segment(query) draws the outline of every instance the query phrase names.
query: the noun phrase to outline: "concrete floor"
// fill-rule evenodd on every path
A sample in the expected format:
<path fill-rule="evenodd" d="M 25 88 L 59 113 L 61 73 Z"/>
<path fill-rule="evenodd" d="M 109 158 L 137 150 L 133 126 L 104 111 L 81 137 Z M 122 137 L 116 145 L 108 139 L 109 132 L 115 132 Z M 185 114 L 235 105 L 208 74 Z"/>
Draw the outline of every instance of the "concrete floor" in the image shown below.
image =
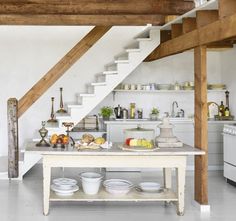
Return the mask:
<path fill-rule="evenodd" d="M 185 215 L 181 217 L 177 216 L 175 210 L 175 206 L 171 205 L 166 208 L 163 203 L 126 203 L 128 202 L 118 203 L 114 202 L 110 203 L 96 202 L 98 203 L 89 203 L 85 202 L 81 203 L 68 203 L 58 202 L 51 203 L 50 212 L 49 216 L 43 216 L 42 211 L 42 170 L 41 165 L 37 165 L 30 171 L 26 175 L 23 181 L 14 181 L 10 182 L 5 180 L 0 180 L 0 221 L 51 221 L 85 221 L 95 220 L 110 221 L 119 221 L 123 220 L 134 221 L 165 220 L 169 221 L 176 220 L 187 221 L 198 220 L 231 221 L 236 220 L 236 188 L 226 183 L 221 172 L 209 172 L 209 199 L 211 207 L 211 213 L 208 215 L 202 215 L 197 208 L 192 205 L 193 196 L 193 173 L 188 173 L 186 184 L 186 206 Z M 113 172 L 107 173 L 107 178 L 111 177 L 118 178 L 125 178 L 137 183 L 144 180 L 150 180 L 162 182 L 161 172 L 149 172 L 135 173 L 125 172 L 121 173 Z M 66 169 L 65 173 L 66 177 L 78 178 L 79 171 L 75 169 Z M 62 170 L 58 169 L 53 171 L 53 176 L 57 177 L 62 174 Z"/>

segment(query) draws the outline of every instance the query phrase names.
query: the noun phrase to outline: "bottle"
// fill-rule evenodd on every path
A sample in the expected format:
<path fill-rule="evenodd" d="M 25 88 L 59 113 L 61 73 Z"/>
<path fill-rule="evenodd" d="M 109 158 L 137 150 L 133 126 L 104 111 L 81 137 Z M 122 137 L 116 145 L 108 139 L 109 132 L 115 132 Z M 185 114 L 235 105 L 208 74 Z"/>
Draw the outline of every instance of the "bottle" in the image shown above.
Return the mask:
<path fill-rule="evenodd" d="M 225 108 L 222 100 L 221 103 L 219 107 L 219 116 L 225 116 Z"/>
<path fill-rule="evenodd" d="M 224 113 L 226 117 L 229 117 L 230 115 L 230 111 L 228 107 L 225 108 L 225 113 Z"/>
<path fill-rule="evenodd" d="M 135 103 L 130 103 L 130 119 L 134 119 L 135 117 Z"/>

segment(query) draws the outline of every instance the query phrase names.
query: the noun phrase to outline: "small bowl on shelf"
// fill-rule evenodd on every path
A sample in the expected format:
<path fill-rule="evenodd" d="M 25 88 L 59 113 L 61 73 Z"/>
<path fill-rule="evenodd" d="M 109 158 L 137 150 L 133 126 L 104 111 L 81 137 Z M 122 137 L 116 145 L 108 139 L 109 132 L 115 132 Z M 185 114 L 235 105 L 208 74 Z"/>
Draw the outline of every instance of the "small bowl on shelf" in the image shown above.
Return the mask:
<path fill-rule="evenodd" d="M 170 90 L 171 88 L 171 84 L 157 84 L 157 89 L 160 90 Z"/>
<path fill-rule="evenodd" d="M 103 182 L 103 186 L 104 186 L 106 191 L 111 194 L 118 195 L 125 195 L 132 189 L 133 185 L 130 181 L 119 179 L 110 179 Z"/>

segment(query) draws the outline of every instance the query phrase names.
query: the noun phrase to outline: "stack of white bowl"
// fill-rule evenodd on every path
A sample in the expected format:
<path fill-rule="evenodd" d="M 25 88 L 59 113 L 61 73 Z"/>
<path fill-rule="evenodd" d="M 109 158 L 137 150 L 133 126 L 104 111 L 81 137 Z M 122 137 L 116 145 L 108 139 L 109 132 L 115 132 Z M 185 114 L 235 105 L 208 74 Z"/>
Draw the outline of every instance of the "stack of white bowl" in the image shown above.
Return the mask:
<path fill-rule="evenodd" d="M 101 174 L 93 172 L 84 172 L 80 174 L 80 177 L 82 182 L 82 186 L 84 193 L 90 195 L 94 195 L 98 193 L 103 176 Z"/>
<path fill-rule="evenodd" d="M 103 184 L 107 192 L 113 194 L 125 195 L 126 194 L 130 191 L 133 186 L 133 184 L 129 181 L 121 179 L 111 179 L 104 181 Z"/>
<path fill-rule="evenodd" d="M 78 184 L 77 186 L 77 181 L 73 179 L 65 178 L 57 178 L 52 181 L 51 189 L 58 195 L 63 196 L 69 196 L 75 194 L 73 193 L 79 190 Z"/>

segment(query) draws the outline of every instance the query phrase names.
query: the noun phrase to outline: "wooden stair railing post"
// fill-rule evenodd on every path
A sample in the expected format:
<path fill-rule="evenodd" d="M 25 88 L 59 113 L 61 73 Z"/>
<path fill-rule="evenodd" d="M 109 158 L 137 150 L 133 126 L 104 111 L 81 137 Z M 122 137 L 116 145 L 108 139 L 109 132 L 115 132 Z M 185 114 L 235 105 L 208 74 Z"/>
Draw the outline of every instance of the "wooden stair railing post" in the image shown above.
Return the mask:
<path fill-rule="evenodd" d="M 8 178 L 17 178 L 19 175 L 19 151 L 18 132 L 18 100 L 15 98 L 10 98 L 7 103 L 7 108 L 8 108 L 7 112 L 8 124 Z"/>
<path fill-rule="evenodd" d="M 41 96 L 47 91 L 49 87 L 50 87 L 80 58 L 107 32 L 110 30 L 111 26 L 99 26 L 95 27 L 79 42 L 53 67 L 26 93 L 19 101 L 18 117 L 19 117 Z"/>
<path fill-rule="evenodd" d="M 205 151 L 205 155 L 195 156 L 195 199 L 199 204 L 204 205 L 208 205 L 208 133 L 207 110 L 207 57 L 206 46 L 199 46 L 194 49 L 194 75 L 195 87 L 194 98 L 195 106 L 194 104 L 195 114 L 194 139 L 195 147 Z"/>

